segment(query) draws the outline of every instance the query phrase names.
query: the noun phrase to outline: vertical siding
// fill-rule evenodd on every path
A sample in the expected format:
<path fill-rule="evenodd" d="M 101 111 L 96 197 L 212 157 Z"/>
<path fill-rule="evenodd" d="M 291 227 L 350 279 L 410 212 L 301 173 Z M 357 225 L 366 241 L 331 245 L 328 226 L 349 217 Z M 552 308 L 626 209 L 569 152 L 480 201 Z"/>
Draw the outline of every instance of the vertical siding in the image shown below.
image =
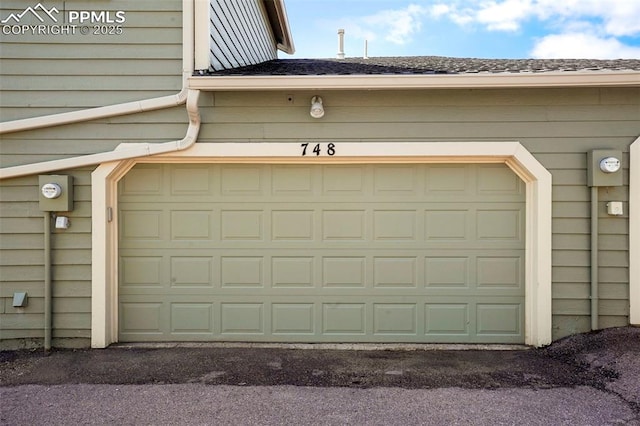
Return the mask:
<path fill-rule="evenodd" d="M 384 141 L 519 141 L 553 174 L 553 338 L 590 330 L 590 189 L 586 185 L 586 152 L 592 149 L 610 148 L 623 150 L 624 187 L 599 189 L 600 325 L 606 327 L 628 324 L 629 305 L 628 204 L 628 186 L 629 146 L 640 134 L 640 89 L 601 89 L 464 90 L 446 91 L 441 90 L 404 92 L 359 92 L 295 93 L 293 103 L 287 101 L 287 95 L 278 93 L 215 93 L 215 110 L 204 108 L 203 115 L 205 122 L 200 137 L 202 142 L 225 141 L 238 142 L 254 140 L 299 142 L 312 140 L 377 142 Z M 314 95 L 322 95 L 327 113 L 321 121 L 308 116 L 308 101 Z M 606 202 L 615 200 L 625 202 L 625 213 L 621 218 L 606 215 Z"/>
<path fill-rule="evenodd" d="M 262 8 L 259 0 L 242 1 L 224 0 L 210 0 L 210 17 L 211 25 L 210 54 L 211 66 L 214 70 L 229 69 L 258 63 L 277 58 L 276 45 L 268 25 L 266 14 Z"/>
<path fill-rule="evenodd" d="M 176 93 L 181 87 L 182 59 L 181 0 L 165 0 L 158 2 L 113 0 L 108 2 L 74 1 L 65 3 L 68 9 L 126 11 L 122 35 L 1 35 L 0 40 L 0 113 L 3 121 L 25 118 L 114 104 Z M 44 256 L 43 215 L 38 206 L 38 177 L 31 176 L 0 181 L 0 348 L 41 344 L 44 324 Z M 0 165 L 4 167 L 111 150 L 121 142 L 162 141 L 181 138 L 186 128 L 184 107 L 166 110 L 2 135 Z M 54 230 L 52 236 L 53 258 L 53 346 L 88 346 L 90 337 L 91 273 L 91 230 L 90 169 L 57 172 L 74 175 L 75 195 L 74 211 L 66 213 L 72 226 L 67 230 Z M 0 6 L 0 19 L 23 10 L 33 2 L 6 0 Z M 12 306 L 13 292 L 28 291 L 29 299 L 26 309 L 17 309 Z M 45 6 L 63 9 L 62 1 L 46 1 Z"/>

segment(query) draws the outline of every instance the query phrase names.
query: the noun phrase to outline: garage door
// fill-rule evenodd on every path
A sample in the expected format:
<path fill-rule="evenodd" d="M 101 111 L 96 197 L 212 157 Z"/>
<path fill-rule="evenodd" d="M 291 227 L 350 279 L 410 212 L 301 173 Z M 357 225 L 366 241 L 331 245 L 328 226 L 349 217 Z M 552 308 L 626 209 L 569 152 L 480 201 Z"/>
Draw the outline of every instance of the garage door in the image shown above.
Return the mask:
<path fill-rule="evenodd" d="M 406 164 L 328 165 L 137 164 L 119 184 L 119 341 L 248 341 L 271 342 L 425 342 L 524 343 L 524 286 L 525 184 L 504 164 Z"/>

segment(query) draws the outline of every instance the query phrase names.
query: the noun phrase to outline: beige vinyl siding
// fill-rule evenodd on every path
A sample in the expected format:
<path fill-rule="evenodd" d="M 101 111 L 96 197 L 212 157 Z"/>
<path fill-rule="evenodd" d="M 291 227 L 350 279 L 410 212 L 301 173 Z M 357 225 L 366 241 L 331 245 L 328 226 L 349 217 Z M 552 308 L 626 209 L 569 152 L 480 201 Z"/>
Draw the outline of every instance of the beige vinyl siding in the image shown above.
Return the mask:
<path fill-rule="evenodd" d="M 107 2 L 73 1 L 65 3 L 67 10 L 112 11 L 126 11 L 126 20 L 122 25 L 122 35 L 83 35 L 78 33 L 71 35 L 2 35 L 0 42 L 1 65 L 0 70 L 0 113 L 4 121 L 120 103 L 176 93 L 181 88 L 182 58 L 182 17 L 180 0 L 164 0 L 160 2 L 146 2 L 131 0 L 115 0 Z M 0 15 L 3 19 L 11 13 L 19 13 L 31 4 L 23 1 L 9 0 L 1 2 Z M 58 6 L 62 18 L 62 2 L 46 3 L 47 7 Z M 91 23 L 88 30 L 93 31 Z"/>
<path fill-rule="evenodd" d="M 586 186 L 586 152 L 598 148 L 613 148 L 623 150 L 624 187 L 599 189 L 600 327 L 628 325 L 629 304 L 628 273 L 628 186 L 629 145 L 640 133 L 640 90 L 635 88 L 579 89 L 464 90 L 444 90 L 401 92 L 360 92 L 294 93 L 294 102 L 289 104 L 284 93 L 225 93 L 207 94 L 215 108 L 202 108 L 204 124 L 200 136 L 200 142 L 237 142 L 258 140 L 284 142 L 333 141 L 339 145 L 339 141 L 442 141 L 515 140 L 521 142 L 553 174 L 553 339 L 590 329 L 590 188 Z M 313 120 L 308 113 L 309 98 L 318 94 L 323 97 L 326 114 L 322 120 Z M 611 217 L 606 214 L 606 201 L 624 201 L 625 213 L 623 217 Z"/>
<path fill-rule="evenodd" d="M 229 69 L 259 63 L 277 58 L 277 53 L 271 30 L 267 25 L 266 14 L 263 10 L 261 0 L 236 1 L 226 0 L 211 0 L 209 13 L 210 25 L 210 63 L 213 70 Z"/>

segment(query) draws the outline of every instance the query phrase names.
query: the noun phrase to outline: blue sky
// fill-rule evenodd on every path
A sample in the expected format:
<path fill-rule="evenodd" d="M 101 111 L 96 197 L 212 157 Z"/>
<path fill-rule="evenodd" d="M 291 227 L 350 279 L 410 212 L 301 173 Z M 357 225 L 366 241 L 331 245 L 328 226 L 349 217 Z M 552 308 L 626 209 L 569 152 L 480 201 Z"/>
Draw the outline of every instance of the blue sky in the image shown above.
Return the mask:
<path fill-rule="evenodd" d="M 441 56 L 491 58 L 586 58 L 595 59 L 640 58 L 640 0 L 316 0 L 284 0 L 296 50 L 293 56 L 281 54 L 280 57 L 315 58 L 335 57 L 338 50 L 337 28 L 345 29 L 345 53 L 347 57 L 362 57 L 366 39 L 369 56 Z"/>

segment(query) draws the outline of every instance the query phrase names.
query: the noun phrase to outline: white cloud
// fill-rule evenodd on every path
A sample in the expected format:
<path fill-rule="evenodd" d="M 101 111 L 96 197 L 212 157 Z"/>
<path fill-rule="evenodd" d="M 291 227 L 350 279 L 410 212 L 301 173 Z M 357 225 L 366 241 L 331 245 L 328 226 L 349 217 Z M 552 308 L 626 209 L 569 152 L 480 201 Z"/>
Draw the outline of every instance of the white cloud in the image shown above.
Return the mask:
<path fill-rule="evenodd" d="M 600 30 L 606 34 L 614 36 L 634 36 L 640 32 L 640 0 L 462 0 L 452 0 L 446 3 L 438 3 L 431 7 L 433 17 L 447 17 L 456 24 L 463 25 L 475 23 L 484 26 L 487 30 L 506 31 L 517 31 L 526 21 L 537 20 L 553 26 L 562 26 L 574 21 L 587 20 L 594 20 L 598 22 Z"/>
<path fill-rule="evenodd" d="M 531 53 L 532 57 L 537 58 L 557 59 L 562 58 L 580 58 L 603 59 L 640 58 L 640 47 L 633 47 L 625 45 L 613 37 L 602 38 L 594 35 L 583 33 L 569 33 L 567 34 L 557 34 L 544 37 L 538 42 Z"/>
<path fill-rule="evenodd" d="M 352 32 L 357 36 L 371 40 L 375 39 L 375 34 L 381 34 L 385 40 L 398 45 L 402 45 L 411 41 L 413 35 L 421 30 L 423 16 L 428 14 L 428 10 L 421 6 L 412 4 L 403 9 L 391 10 L 383 10 L 373 15 L 365 16 L 353 25 Z"/>
<path fill-rule="evenodd" d="M 531 15 L 534 10 L 531 0 L 506 0 L 502 2 L 490 1 L 481 5 L 476 14 L 476 20 L 480 23 L 486 25 L 489 30 L 517 31 L 520 27 L 520 23 Z"/>
<path fill-rule="evenodd" d="M 640 37 L 640 0 L 451 0 L 447 2 L 441 1 L 431 7 L 431 16 L 435 18 L 445 18 L 462 27 L 481 28 L 491 31 L 517 32 L 526 24 L 534 24 L 553 34 L 545 36 L 538 41 L 532 52 L 533 57 L 546 58 L 640 58 L 640 48 L 623 44 L 619 37 Z"/>

